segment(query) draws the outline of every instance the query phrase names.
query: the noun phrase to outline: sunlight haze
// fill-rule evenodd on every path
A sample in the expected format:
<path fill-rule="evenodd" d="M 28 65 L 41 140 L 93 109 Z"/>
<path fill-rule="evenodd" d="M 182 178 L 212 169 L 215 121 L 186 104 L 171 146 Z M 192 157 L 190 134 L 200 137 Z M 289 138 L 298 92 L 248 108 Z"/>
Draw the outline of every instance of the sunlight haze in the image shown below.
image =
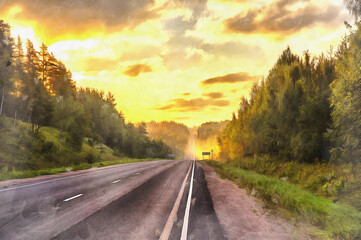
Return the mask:
<path fill-rule="evenodd" d="M 241 96 L 248 96 L 250 87 L 265 76 L 274 64 L 277 58 L 288 45 L 295 53 L 300 54 L 307 50 L 314 54 L 326 53 L 333 46 L 337 46 L 347 30 L 343 21 L 352 21 L 341 0 L 289 1 L 282 0 L 264 1 L 207 0 L 191 1 L 176 0 L 172 1 L 154 0 L 120 1 L 114 0 L 89 2 L 84 1 L 58 0 L 54 1 L 0 0 L 1 17 L 12 26 L 12 36 L 31 39 L 37 49 L 43 41 L 55 55 L 59 59 L 72 71 L 73 77 L 79 87 L 88 87 L 112 92 L 115 96 L 118 108 L 124 113 L 126 120 L 130 122 L 172 120 L 192 126 L 208 121 L 218 121 L 231 118 L 233 112 L 238 107 Z"/>

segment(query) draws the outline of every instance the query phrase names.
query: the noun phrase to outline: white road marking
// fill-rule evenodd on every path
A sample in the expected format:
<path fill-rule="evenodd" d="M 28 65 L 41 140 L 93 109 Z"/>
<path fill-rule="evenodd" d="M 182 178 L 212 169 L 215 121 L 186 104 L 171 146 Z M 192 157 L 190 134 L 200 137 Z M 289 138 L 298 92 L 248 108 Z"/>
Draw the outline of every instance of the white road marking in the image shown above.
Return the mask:
<path fill-rule="evenodd" d="M 178 194 L 177 198 L 173 207 L 166 223 L 162 233 L 160 237 L 160 240 L 168 240 L 172 228 L 177 215 L 177 214 L 181 200 L 181 199 L 183 195 L 186 183 L 191 169 L 191 166 L 190 166 L 185 178 L 183 182 L 179 193 Z"/>
<path fill-rule="evenodd" d="M 191 200 L 193 184 L 194 170 L 195 165 L 195 161 L 193 161 L 193 166 L 191 179 L 189 191 L 186 208 L 184 218 L 182 230 L 181 236 L 181 240 L 187 240 L 187 236 L 188 226 L 189 216 Z"/>
<path fill-rule="evenodd" d="M 64 200 L 66 202 L 79 197 L 83 195 L 84 194 L 79 194 L 77 195 L 76 195 L 72 197 L 68 198 Z"/>
<path fill-rule="evenodd" d="M 122 180 L 116 180 L 112 182 L 114 184 L 120 182 Z"/>
<path fill-rule="evenodd" d="M 29 187 L 47 183 L 55 182 L 56 181 L 74 178 L 88 174 L 95 173 L 93 172 L 85 172 L 83 173 L 77 173 L 73 175 L 69 176 L 61 177 L 55 177 L 54 179 L 46 180 L 40 180 L 40 182 L 37 182 L 29 184 L 25 183 L 25 185 L 15 186 L 17 185 L 12 186 L 8 186 L 2 187 L 5 189 L 0 189 L 0 192 L 8 191 L 25 188 L 25 187 Z M 110 171 L 115 169 L 113 168 L 124 167 L 128 167 L 131 165 L 136 164 L 138 163 L 129 163 L 125 164 L 122 164 L 116 165 L 102 169 L 103 168 L 96 169 L 95 172 L 100 173 L 98 172 L 105 171 Z M 146 167 L 154 165 L 156 165 L 165 160 L 160 160 L 158 161 L 147 162 L 141 163 Z"/>
<path fill-rule="evenodd" d="M 141 173 L 138 172 L 136 173 L 135 174 L 135 175 L 139 175 Z"/>

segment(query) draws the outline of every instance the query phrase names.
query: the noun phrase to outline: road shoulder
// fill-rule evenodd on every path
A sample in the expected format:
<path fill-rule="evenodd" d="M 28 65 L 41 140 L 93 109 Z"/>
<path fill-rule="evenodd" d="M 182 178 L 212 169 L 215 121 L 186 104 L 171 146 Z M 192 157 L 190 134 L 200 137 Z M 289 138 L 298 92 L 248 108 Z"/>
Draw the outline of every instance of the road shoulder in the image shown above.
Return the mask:
<path fill-rule="evenodd" d="M 301 232 L 298 227 L 291 223 L 279 217 L 273 215 L 263 208 L 261 201 L 247 194 L 246 190 L 239 188 L 237 185 L 230 181 L 225 179 L 220 179 L 212 168 L 204 163 L 200 163 L 204 171 L 207 184 L 213 202 L 213 206 L 217 216 L 226 236 L 230 240 L 238 240 L 245 239 L 249 240 L 256 239 L 280 240 L 285 239 L 312 239 Z"/>

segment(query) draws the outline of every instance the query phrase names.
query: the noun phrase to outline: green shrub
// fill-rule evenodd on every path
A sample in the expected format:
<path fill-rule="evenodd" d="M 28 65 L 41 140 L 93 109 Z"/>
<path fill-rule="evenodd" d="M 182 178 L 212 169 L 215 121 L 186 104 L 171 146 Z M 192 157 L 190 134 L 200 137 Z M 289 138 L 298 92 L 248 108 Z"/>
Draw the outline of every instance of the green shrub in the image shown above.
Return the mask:
<path fill-rule="evenodd" d="M 216 167 L 218 173 L 235 181 L 238 185 L 256 193 L 257 196 L 263 199 L 269 204 L 281 207 L 294 213 L 297 217 L 309 223 L 320 227 L 324 229 L 329 233 L 329 237 L 336 239 L 357 239 L 361 237 L 361 213 L 351 207 L 333 203 L 331 200 L 318 196 L 289 183 L 270 177 L 241 169 L 230 165 L 212 161 L 206 161 L 211 166 Z"/>

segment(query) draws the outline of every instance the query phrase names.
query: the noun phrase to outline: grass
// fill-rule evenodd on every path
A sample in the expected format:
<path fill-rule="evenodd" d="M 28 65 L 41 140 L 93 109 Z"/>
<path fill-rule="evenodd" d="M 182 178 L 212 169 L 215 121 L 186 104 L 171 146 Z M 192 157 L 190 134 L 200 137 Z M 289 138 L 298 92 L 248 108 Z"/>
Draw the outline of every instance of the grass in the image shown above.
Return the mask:
<path fill-rule="evenodd" d="M 335 203 L 331 200 L 317 195 L 301 188 L 295 185 L 278 179 L 242 169 L 238 167 L 228 164 L 224 164 L 214 161 L 206 161 L 208 165 L 215 167 L 217 173 L 226 178 L 233 180 L 241 187 L 246 188 L 248 192 L 252 192 L 258 197 L 262 199 L 267 203 L 274 206 L 283 208 L 289 211 L 297 219 L 308 223 L 318 227 L 325 231 L 326 235 L 322 238 L 329 239 L 361 239 L 361 213 L 354 208 L 349 206 Z"/>
<path fill-rule="evenodd" d="M 82 164 L 66 167 L 56 168 L 36 170 L 14 171 L 0 172 L 0 181 L 2 181 L 12 179 L 16 179 L 29 178 L 44 175 L 49 175 L 72 171 L 87 169 L 95 167 L 103 167 L 113 165 L 138 162 L 149 161 L 160 160 L 158 159 L 130 159 L 126 158 L 128 159 L 119 159 L 108 161 L 102 161 L 90 164 L 88 163 L 80 163 Z"/>
<path fill-rule="evenodd" d="M 270 176 L 296 185 L 303 189 L 329 199 L 333 201 L 349 205 L 361 212 L 361 164 L 356 165 L 348 164 L 335 164 L 323 162 L 311 163 L 302 163 L 290 161 L 279 161 L 279 159 L 268 157 L 270 156 L 256 156 L 252 157 L 244 157 L 231 160 L 229 163 L 240 168 L 256 172 L 260 174 Z"/>

